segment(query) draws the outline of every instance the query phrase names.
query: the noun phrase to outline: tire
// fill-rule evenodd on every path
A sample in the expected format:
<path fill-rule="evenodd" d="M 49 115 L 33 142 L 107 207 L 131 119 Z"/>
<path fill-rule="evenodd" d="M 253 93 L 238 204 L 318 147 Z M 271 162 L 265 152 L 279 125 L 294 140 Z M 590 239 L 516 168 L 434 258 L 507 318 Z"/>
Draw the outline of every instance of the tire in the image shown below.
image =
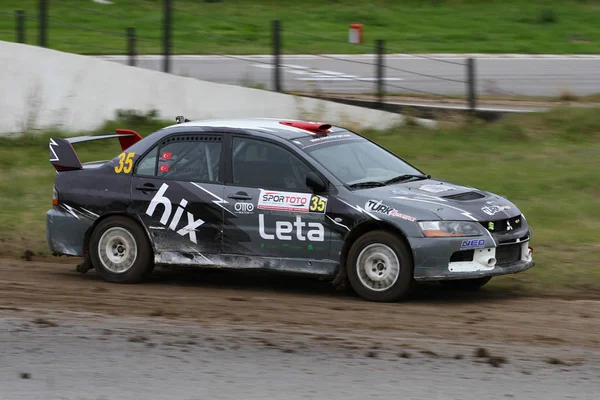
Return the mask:
<path fill-rule="evenodd" d="M 484 277 L 482 278 L 469 279 L 457 280 L 450 280 L 440 281 L 440 284 L 447 289 L 465 291 L 475 291 L 479 289 L 489 282 L 493 277 Z"/>
<path fill-rule="evenodd" d="M 410 250 L 406 244 L 396 235 L 385 231 L 373 231 L 365 234 L 357 239 L 350 248 L 348 255 L 346 268 L 349 282 L 354 291 L 361 297 L 366 300 L 378 302 L 391 302 L 399 300 L 407 296 L 412 288 L 414 266 Z"/>
<path fill-rule="evenodd" d="M 132 219 L 120 216 L 114 216 L 101 221 L 92 233 L 89 251 L 92 263 L 97 272 L 107 281 L 119 283 L 135 283 L 148 276 L 153 268 L 152 258 L 153 254 L 149 241 L 143 228 Z"/>

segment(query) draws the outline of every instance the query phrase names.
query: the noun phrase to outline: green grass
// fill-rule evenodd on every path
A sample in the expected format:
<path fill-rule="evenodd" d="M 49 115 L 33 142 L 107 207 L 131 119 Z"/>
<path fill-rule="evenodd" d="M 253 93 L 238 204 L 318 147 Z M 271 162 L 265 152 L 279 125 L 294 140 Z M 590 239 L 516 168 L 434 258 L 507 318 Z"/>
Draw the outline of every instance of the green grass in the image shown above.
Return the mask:
<path fill-rule="evenodd" d="M 600 123 L 597 116 L 600 109 L 575 109 L 567 108 L 545 113 L 512 116 L 495 123 L 468 121 L 442 123 L 438 129 L 430 130 L 413 125 L 384 132 L 363 132 L 433 176 L 474 186 L 506 196 L 517 204 L 526 216 L 534 231 L 532 244 L 537 265 L 528 272 L 494 280 L 493 286 L 537 293 L 600 293 L 600 174 Z M 0 253 L 16 255 L 27 249 L 48 253 L 45 243 L 45 211 L 50 208 L 54 171 L 48 161 L 47 135 L 0 140 L 0 162 L 3 172 L 0 176 Z M 77 145 L 76 149 L 83 161 L 112 158 L 121 151 L 116 143 L 93 143 Z M 171 122 L 144 122 L 144 118 L 130 120 L 108 124 L 101 132 L 112 131 L 116 126 L 132 128 L 146 134 Z"/>
<path fill-rule="evenodd" d="M 365 1 L 345 0 L 224 0 L 218 2 L 174 0 L 175 8 L 173 19 L 175 52 L 197 54 L 237 54 L 270 53 L 270 20 L 280 19 L 285 30 L 283 38 L 284 53 L 372 53 L 375 39 L 385 39 L 390 52 L 585 53 L 600 53 L 600 30 L 598 26 L 599 1 L 588 0 L 380 0 Z M 138 37 L 139 52 L 158 54 L 161 50 L 162 0 L 137 0 L 117 1 L 111 5 L 96 4 L 90 0 L 49 0 L 49 41 L 52 48 L 71 52 L 89 54 L 113 54 L 125 52 L 125 28 L 135 26 Z M 37 43 L 37 0 L 4 0 L 0 6 L 0 40 L 14 40 L 14 11 L 21 8 L 27 12 L 28 43 Z M 350 23 L 364 23 L 366 47 L 347 44 L 348 27 Z M 100 33 L 92 30 L 104 30 L 115 34 Z"/>

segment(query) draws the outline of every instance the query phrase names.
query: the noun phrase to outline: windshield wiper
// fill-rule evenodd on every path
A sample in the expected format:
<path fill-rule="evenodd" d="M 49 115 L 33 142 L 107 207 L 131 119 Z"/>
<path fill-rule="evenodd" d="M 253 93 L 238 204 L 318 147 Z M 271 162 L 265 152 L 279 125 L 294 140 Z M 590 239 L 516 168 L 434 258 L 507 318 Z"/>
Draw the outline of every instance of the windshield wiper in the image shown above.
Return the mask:
<path fill-rule="evenodd" d="M 349 185 L 350 188 L 357 188 L 374 187 L 378 187 L 385 186 L 385 182 L 373 181 L 367 181 L 363 182 L 360 182 Z"/>
<path fill-rule="evenodd" d="M 429 175 L 405 174 L 403 174 L 387 180 L 383 182 L 384 185 L 388 185 L 408 180 L 413 178 L 417 178 L 421 180 L 428 179 L 432 177 Z"/>

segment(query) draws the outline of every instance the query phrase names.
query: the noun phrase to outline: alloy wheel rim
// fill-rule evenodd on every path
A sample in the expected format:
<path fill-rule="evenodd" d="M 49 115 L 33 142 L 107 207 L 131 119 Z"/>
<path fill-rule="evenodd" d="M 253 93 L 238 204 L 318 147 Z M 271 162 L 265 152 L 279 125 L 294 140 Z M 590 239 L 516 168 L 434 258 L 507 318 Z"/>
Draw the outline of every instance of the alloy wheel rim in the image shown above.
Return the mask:
<path fill-rule="evenodd" d="M 390 289 L 396 282 L 400 274 L 400 262 L 395 252 L 389 246 L 379 243 L 375 243 L 367 246 L 361 251 L 357 259 L 356 266 L 359 279 L 363 286 L 374 291 L 384 291 Z"/>
<path fill-rule="evenodd" d="M 98 244 L 98 253 L 103 267 L 112 273 L 119 274 L 125 273 L 132 268 L 137 258 L 137 244 L 132 234 L 127 230 L 121 227 L 112 227 L 103 233 Z"/>

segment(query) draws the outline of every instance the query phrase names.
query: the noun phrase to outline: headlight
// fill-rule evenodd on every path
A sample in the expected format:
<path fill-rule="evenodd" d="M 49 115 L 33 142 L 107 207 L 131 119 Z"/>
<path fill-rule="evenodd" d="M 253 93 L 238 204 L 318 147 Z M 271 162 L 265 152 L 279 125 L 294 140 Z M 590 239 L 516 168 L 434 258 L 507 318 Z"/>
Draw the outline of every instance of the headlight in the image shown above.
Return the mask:
<path fill-rule="evenodd" d="M 420 221 L 418 223 L 423 232 L 426 237 L 458 237 L 479 236 L 485 233 L 480 225 L 476 222 L 462 221 Z"/>

